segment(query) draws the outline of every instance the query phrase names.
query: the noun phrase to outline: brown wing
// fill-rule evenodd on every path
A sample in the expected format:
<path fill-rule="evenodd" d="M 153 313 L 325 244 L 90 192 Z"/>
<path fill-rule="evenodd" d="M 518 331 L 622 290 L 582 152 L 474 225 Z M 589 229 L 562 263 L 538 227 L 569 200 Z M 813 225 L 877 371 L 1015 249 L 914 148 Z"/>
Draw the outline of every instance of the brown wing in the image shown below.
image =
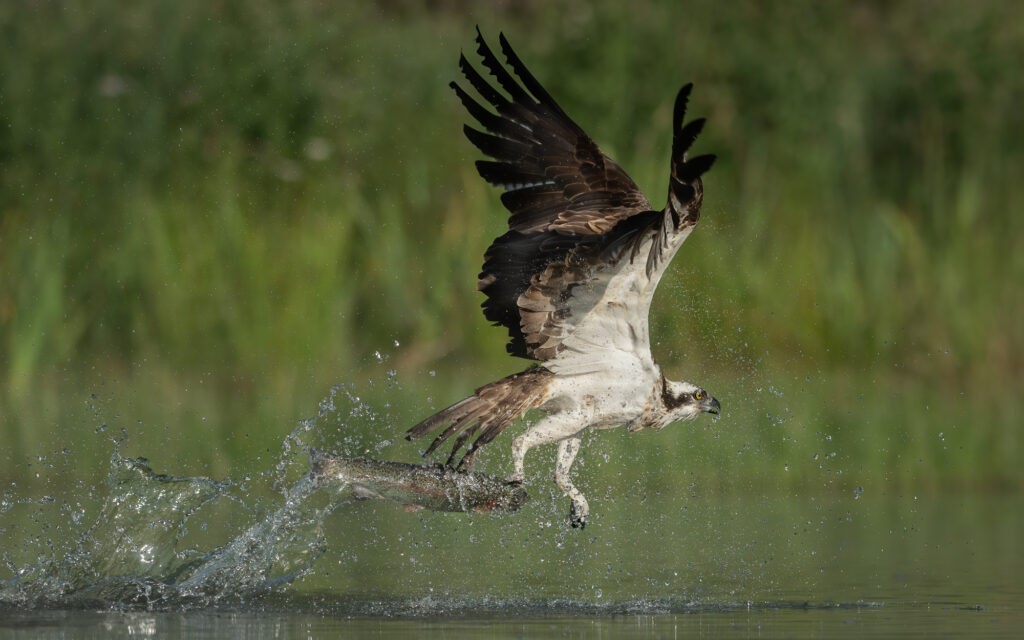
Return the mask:
<path fill-rule="evenodd" d="M 692 85 L 687 84 L 678 92 L 675 104 L 673 149 L 667 206 L 662 212 L 637 215 L 620 224 L 610 235 L 632 222 L 640 225 L 626 244 L 627 252 L 612 243 L 613 251 L 605 250 L 584 287 L 575 286 L 567 297 L 562 293 L 548 297 L 550 307 L 556 309 L 545 316 L 543 334 L 557 336 L 554 359 L 545 361 L 545 367 L 557 374 L 570 375 L 635 367 L 653 370 L 655 366 L 650 350 L 648 317 L 655 290 L 670 261 L 699 222 L 703 195 L 702 176 L 713 164 L 714 156 L 708 154 L 687 159 L 687 152 L 704 125 L 702 118 L 685 123 L 686 106 Z M 519 302 L 524 326 L 541 314 L 526 309 L 523 301 L 558 288 L 548 285 L 540 287 L 547 275 L 547 270 L 533 280 Z"/>
<path fill-rule="evenodd" d="M 570 274 L 574 267 L 594 259 L 594 250 L 611 239 L 599 240 L 622 221 L 650 209 L 650 205 L 631 178 L 620 167 L 607 157 L 577 124 L 571 120 L 522 63 L 503 35 L 498 38 L 507 62 L 518 80 L 498 61 L 478 30 L 476 39 L 481 60 L 505 94 L 485 80 L 464 56 L 460 56 L 460 68 L 471 86 L 495 111 L 485 108 L 455 82 L 450 84 L 471 115 L 483 126 L 486 132 L 465 126 L 466 136 L 493 161 L 482 160 L 475 163 L 482 178 L 505 189 L 501 200 L 510 213 L 509 232 L 496 240 L 486 253 L 478 288 L 489 297 L 482 305 L 486 318 L 508 328 L 510 339 L 508 350 L 516 356 L 545 360 L 554 352 L 537 348 L 548 340 L 537 340 L 538 322 L 523 323 L 519 301 L 537 273 L 547 282 L 568 294 L 568 287 L 590 279 L 587 273 Z M 575 250 L 579 244 L 589 245 L 587 250 Z"/>
<path fill-rule="evenodd" d="M 503 93 L 482 77 L 463 55 L 459 66 L 471 86 L 494 111 L 482 106 L 455 82 L 450 84 L 469 112 L 486 131 L 465 127 L 466 136 L 490 159 L 476 162 L 480 175 L 490 183 L 503 187 L 502 202 L 510 212 L 509 231 L 495 240 L 487 251 L 477 287 L 488 297 L 482 305 L 486 318 L 509 329 L 508 351 L 516 356 L 543 361 L 553 358 L 562 350 L 563 342 L 595 305 L 612 277 L 621 269 L 624 255 L 632 263 L 640 246 L 650 246 L 650 254 L 642 257 L 648 277 L 681 223 L 676 201 L 664 212 L 655 212 L 629 176 L 599 149 L 586 133 L 570 119 L 522 63 L 502 34 L 499 39 L 509 70 L 500 63 L 477 30 L 477 53 Z M 680 104 L 685 112 L 687 85 L 677 102 L 676 142 L 673 146 L 673 177 L 684 163 L 683 154 L 700 128 L 699 121 L 683 128 Z M 691 196 L 699 189 L 699 176 L 711 163 L 703 156 L 689 183 L 669 186 L 672 195 L 685 186 Z M 684 132 L 693 133 L 681 144 Z"/>
<path fill-rule="evenodd" d="M 556 230 L 587 235 L 606 233 L 619 221 L 641 211 L 650 210 L 650 204 L 629 176 L 600 150 L 581 128 L 571 120 L 522 63 L 502 33 L 499 40 L 508 65 L 519 78 L 518 82 L 497 59 L 477 29 L 478 52 L 485 66 L 508 96 L 501 93 L 479 74 L 463 55 L 459 66 L 472 88 L 498 112 L 486 110 L 455 82 L 450 84 L 471 115 L 486 129 L 486 133 L 465 125 L 464 130 L 468 138 L 493 161 L 478 161 L 476 165 L 481 176 L 489 182 L 506 189 L 501 200 L 511 214 L 509 229 L 523 233 Z"/>

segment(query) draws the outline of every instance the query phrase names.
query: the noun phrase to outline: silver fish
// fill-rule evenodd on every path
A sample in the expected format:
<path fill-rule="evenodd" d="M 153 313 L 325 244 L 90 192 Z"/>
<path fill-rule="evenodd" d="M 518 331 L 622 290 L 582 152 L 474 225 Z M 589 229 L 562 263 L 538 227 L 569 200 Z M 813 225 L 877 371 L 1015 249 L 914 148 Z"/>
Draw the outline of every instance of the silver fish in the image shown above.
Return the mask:
<path fill-rule="evenodd" d="M 401 462 L 339 457 L 319 450 L 310 452 L 312 474 L 319 481 L 339 480 L 349 485 L 355 497 L 384 499 L 399 503 L 412 510 L 423 508 L 437 511 L 483 513 L 511 513 L 523 506 L 530 499 L 521 484 L 511 483 L 485 474 L 461 472 L 441 465 L 419 465 Z"/>

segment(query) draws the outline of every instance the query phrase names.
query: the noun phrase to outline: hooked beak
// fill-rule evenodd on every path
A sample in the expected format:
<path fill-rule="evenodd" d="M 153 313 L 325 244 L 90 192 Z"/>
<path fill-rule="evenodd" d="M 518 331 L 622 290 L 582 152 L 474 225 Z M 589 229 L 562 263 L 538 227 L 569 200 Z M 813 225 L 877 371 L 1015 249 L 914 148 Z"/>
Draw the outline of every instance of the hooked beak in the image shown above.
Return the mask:
<path fill-rule="evenodd" d="M 713 397 L 707 396 L 705 400 L 702 403 L 701 407 L 703 411 L 715 415 L 719 415 L 721 407 L 719 401 Z"/>

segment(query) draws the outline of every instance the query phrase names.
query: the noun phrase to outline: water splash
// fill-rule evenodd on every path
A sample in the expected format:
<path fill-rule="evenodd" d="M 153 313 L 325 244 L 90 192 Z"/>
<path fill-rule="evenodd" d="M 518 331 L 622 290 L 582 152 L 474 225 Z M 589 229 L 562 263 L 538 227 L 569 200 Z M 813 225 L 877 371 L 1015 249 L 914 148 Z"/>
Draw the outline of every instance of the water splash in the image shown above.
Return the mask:
<path fill-rule="evenodd" d="M 159 474 L 147 460 L 122 456 L 128 432 L 112 438 L 105 421 L 97 436 L 114 443 L 106 484 L 76 480 L 69 495 L 67 483 L 52 484 L 44 498 L 23 498 L 24 486 L 0 496 L 0 532 L 18 543 L 0 551 L 10 579 L 0 579 L 0 613 L 14 609 L 71 608 L 193 610 L 216 606 L 280 606 L 291 611 L 308 593 L 317 610 L 357 614 L 430 613 L 497 606 L 502 609 L 540 606 L 554 597 L 586 612 L 587 602 L 613 607 L 639 598 L 645 602 L 707 602 L 707 594 L 726 593 L 728 603 L 736 598 L 733 584 L 756 584 L 748 569 L 763 558 L 758 531 L 745 546 L 735 524 L 713 526 L 717 518 L 743 513 L 743 521 L 751 520 L 746 510 L 697 503 L 692 485 L 690 499 L 653 489 L 639 478 L 624 491 L 607 490 L 602 498 L 606 527 L 586 536 L 571 533 L 564 521 L 564 497 L 549 483 L 534 483 L 543 493 L 516 519 L 474 518 L 429 512 L 395 518 L 390 509 L 350 511 L 351 497 L 342 483 L 317 484 L 309 475 L 309 451 L 322 448 L 346 457 L 384 457 L 392 442 L 384 437 L 408 422 L 399 409 L 370 403 L 354 384 L 339 384 L 320 402 L 316 415 L 300 423 L 281 443 L 275 455 L 229 481 Z M 32 530 L 11 535 L 4 521 L 13 514 L 14 519 L 30 514 Z M 390 370 L 367 381 L 393 391 L 397 376 Z M 638 536 L 654 532 L 663 545 L 634 545 Z M 721 546 L 693 547 L 691 540 L 727 539 Z M 610 457 L 597 456 L 590 463 L 615 468 Z M 677 548 L 685 551 L 666 560 L 662 548 Z M 344 512 L 325 528 L 328 515 L 341 508 Z M 74 456 L 50 469 L 72 468 Z M 534 464 L 537 475 L 546 473 L 545 464 Z M 305 577 L 300 588 L 282 588 Z M 713 535 L 728 530 L 733 538 Z"/>
<path fill-rule="evenodd" d="M 219 482 L 203 477 L 178 477 L 154 472 L 147 460 L 126 458 L 115 452 L 112 458 L 106 497 L 97 517 L 78 536 L 32 565 L 16 570 L 16 575 L 0 584 L 0 604 L 32 607 L 55 606 L 144 606 L 148 608 L 208 606 L 226 598 L 243 600 L 289 583 L 306 573 L 325 549 L 322 525 L 325 518 L 346 500 L 339 499 L 345 486 L 339 483 L 323 484 L 306 475 L 284 493 L 282 503 L 264 515 L 255 514 L 231 482 Z M 203 514 L 216 511 L 222 503 L 237 504 L 250 513 L 250 520 L 226 544 L 206 549 L 195 544 L 192 528 L 209 529 Z"/>
<path fill-rule="evenodd" d="M 147 459 L 122 456 L 130 434 L 124 427 L 111 436 L 106 413 L 94 408 L 98 436 L 113 445 L 105 482 L 93 487 L 77 479 L 73 495 L 22 497 L 14 485 L 0 496 L 0 534 L 17 537 L 19 545 L 0 550 L 0 559 L 10 577 L 0 579 L 0 608 L 84 607 L 165 609 L 203 607 L 225 602 L 244 602 L 292 583 L 308 573 L 327 547 L 323 523 L 333 511 L 355 500 L 343 480 L 318 481 L 310 474 L 309 455 L 313 449 L 327 449 L 345 455 L 377 455 L 392 443 L 364 435 L 385 430 L 345 428 L 360 424 L 376 424 L 391 419 L 386 407 L 382 412 L 360 397 L 352 383 L 333 385 L 313 416 L 300 422 L 282 441 L 274 462 L 262 471 L 254 470 L 237 481 L 158 474 Z M 63 466 L 52 466 L 57 473 L 72 467 L 74 456 L 65 449 Z M 399 387 L 393 372 L 382 377 L 389 387 Z M 30 527 L 16 533 L 9 520 Z M 390 359 L 390 353 L 380 353 L 380 362 Z M 376 377 L 370 374 L 367 382 L 372 386 Z M 90 407 L 99 399 L 93 394 Z"/>

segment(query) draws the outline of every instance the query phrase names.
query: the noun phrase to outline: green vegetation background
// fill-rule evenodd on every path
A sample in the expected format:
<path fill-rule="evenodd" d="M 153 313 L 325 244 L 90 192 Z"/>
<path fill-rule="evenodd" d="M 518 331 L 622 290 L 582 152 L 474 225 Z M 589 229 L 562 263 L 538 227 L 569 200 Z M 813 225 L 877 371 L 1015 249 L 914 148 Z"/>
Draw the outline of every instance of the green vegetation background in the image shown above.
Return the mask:
<path fill-rule="evenodd" d="M 505 225 L 497 194 L 474 174 L 475 152 L 460 134 L 466 116 L 448 88 L 460 50 L 472 53 L 475 24 L 493 39 L 501 29 L 566 110 L 660 203 L 666 188 L 672 98 L 682 82 L 695 82 L 691 113 L 709 118 L 698 149 L 720 157 L 706 181 L 705 220 L 675 262 L 656 298 L 652 321 L 656 354 L 671 375 L 703 383 L 726 407 L 721 419 L 676 426 L 657 434 L 601 434 L 590 445 L 627 479 L 653 464 L 664 487 L 690 481 L 734 487 L 773 486 L 1020 488 L 1024 355 L 1024 222 L 1024 10 L 1015 2 L 711 2 L 430 3 L 208 2 L 92 2 L 0 4 L 0 447 L 5 481 L 27 478 L 40 466 L 75 474 L 102 473 L 111 436 L 170 470 L 234 476 L 279 454 L 283 438 L 339 384 L 338 407 L 321 425 L 342 449 L 414 459 L 415 445 L 385 446 L 416 420 L 484 382 L 525 366 L 503 355 L 504 332 L 485 324 L 474 285 L 483 250 Z M 482 463 L 501 469 L 503 443 Z M 596 475 L 584 452 L 583 478 Z"/>

